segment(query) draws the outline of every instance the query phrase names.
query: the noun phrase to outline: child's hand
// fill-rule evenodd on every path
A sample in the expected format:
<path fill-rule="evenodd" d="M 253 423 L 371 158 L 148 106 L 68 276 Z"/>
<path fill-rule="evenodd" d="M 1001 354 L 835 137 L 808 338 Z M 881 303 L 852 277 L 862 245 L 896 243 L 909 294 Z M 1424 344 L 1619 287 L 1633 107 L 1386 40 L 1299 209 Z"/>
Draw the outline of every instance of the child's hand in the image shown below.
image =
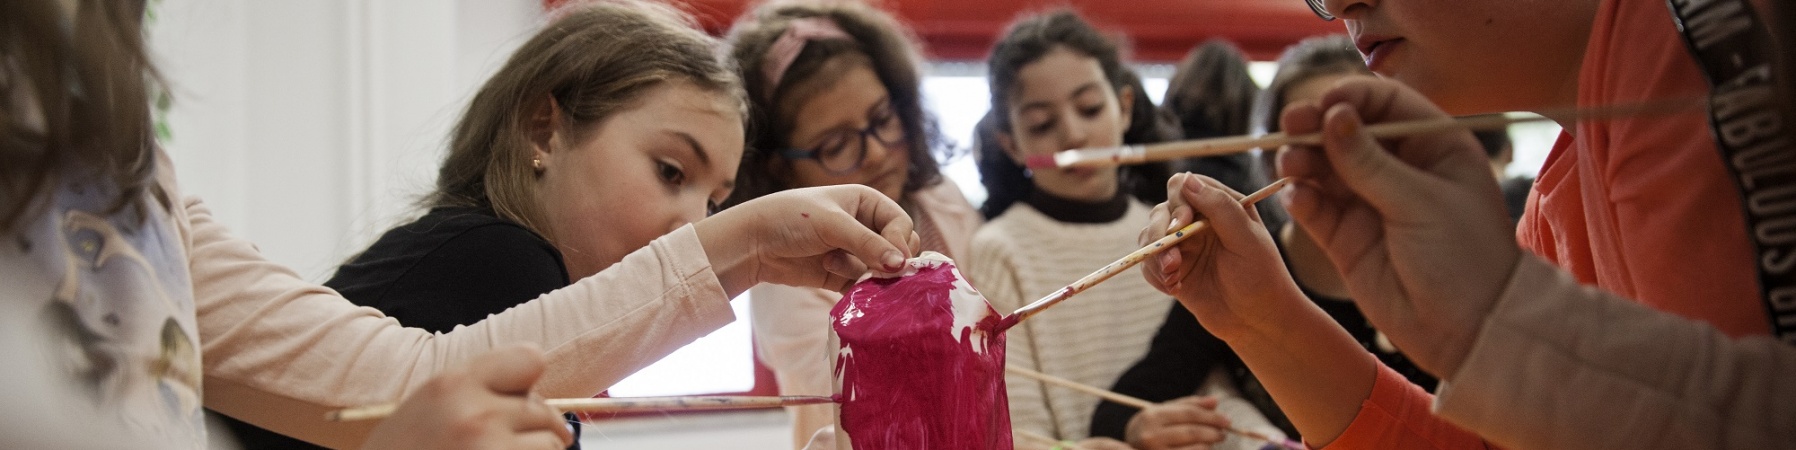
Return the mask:
<path fill-rule="evenodd" d="M 917 249 L 919 243 L 910 218 L 897 204 L 876 190 L 862 185 L 838 185 L 781 191 L 738 205 L 694 224 L 695 230 L 726 291 L 733 296 L 758 283 L 765 282 L 795 286 L 844 290 L 871 267 L 889 271 L 896 271 Z"/>
<path fill-rule="evenodd" d="M 1243 196 L 1211 178 L 1183 173 L 1172 176 L 1168 186 L 1168 202 L 1155 207 L 1139 239 L 1144 246 L 1197 219 L 1207 220 L 1209 227 L 1143 264 L 1143 272 L 1150 284 L 1176 298 L 1193 313 L 1204 327 L 1225 340 L 1253 330 L 1276 329 L 1285 308 L 1309 306 L 1287 271 L 1270 236 L 1253 208 L 1240 206 L 1239 201 Z"/>
<path fill-rule="evenodd" d="M 836 450 L 834 426 L 826 426 L 817 430 L 806 444 L 801 448 L 804 450 Z"/>
<path fill-rule="evenodd" d="M 529 393 L 547 366 L 542 351 L 531 345 L 516 345 L 492 350 L 479 356 L 463 369 L 443 372 L 409 395 L 396 411 L 373 430 L 363 447 L 373 449 L 562 449 L 572 444 L 573 437 L 566 422 L 558 412 Z"/>
<path fill-rule="evenodd" d="M 1216 411 L 1217 399 L 1209 397 L 1188 396 L 1152 406 L 1135 415 L 1127 424 L 1126 435 L 1131 446 L 1141 450 L 1203 449 L 1222 441 L 1225 437 L 1224 432 L 1230 425 L 1229 420 Z"/>
<path fill-rule="evenodd" d="M 1345 80 L 1324 96 L 1320 104 L 1294 104 L 1282 114 L 1283 128 L 1292 135 L 1324 131 L 1324 148 L 1288 147 L 1279 159 L 1280 173 L 1298 178 L 1289 208 L 1296 223 L 1315 240 L 1343 275 L 1348 288 L 1362 312 L 1420 367 L 1449 379 L 1459 365 L 1521 254 L 1487 159 L 1469 133 L 1462 131 L 1408 137 L 1377 142 L 1364 134 L 1362 122 L 1371 123 L 1447 117 L 1421 95 L 1397 83 L 1367 77 Z"/>

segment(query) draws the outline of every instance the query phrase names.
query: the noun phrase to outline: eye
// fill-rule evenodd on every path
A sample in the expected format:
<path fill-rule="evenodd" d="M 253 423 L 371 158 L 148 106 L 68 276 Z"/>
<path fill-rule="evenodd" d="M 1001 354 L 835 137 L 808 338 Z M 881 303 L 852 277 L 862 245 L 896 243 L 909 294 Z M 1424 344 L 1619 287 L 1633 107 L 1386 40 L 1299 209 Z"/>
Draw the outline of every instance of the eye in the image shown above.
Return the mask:
<path fill-rule="evenodd" d="M 850 135 L 842 133 L 837 133 L 831 135 L 818 145 L 817 150 L 817 157 L 822 160 L 830 160 L 837 157 L 846 151 Z M 858 137 L 858 133 L 854 136 Z"/>
<path fill-rule="evenodd" d="M 656 167 L 658 174 L 664 182 L 673 185 L 683 185 L 686 180 L 686 174 L 682 169 L 675 165 L 661 161 L 655 161 Z"/>
<path fill-rule="evenodd" d="M 1095 117 L 1101 114 L 1105 108 L 1105 105 L 1101 104 L 1097 104 L 1097 105 L 1080 108 L 1079 113 L 1083 116 L 1089 118 Z"/>
<path fill-rule="evenodd" d="M 1050 120 L 1029 126 L 1025 129 L 1032 134 L 1039 135 L 1046 134 L 1052 131 L 1056 125 L 1055 120 Z"/>

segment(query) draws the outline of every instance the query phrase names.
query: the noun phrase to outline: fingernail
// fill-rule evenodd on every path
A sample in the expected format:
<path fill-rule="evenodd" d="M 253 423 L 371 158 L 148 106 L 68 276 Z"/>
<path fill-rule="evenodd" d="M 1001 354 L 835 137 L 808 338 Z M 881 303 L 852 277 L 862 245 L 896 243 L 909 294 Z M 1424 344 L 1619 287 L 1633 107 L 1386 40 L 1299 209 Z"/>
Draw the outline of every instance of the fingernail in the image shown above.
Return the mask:
<path fill-rule="evenodd" d="M 902 268 L 904 263 L 904 258 L 901 252 L 894 250 L 892 250 L 885 253 L 882 257 L 882 264 L 887 272 L 895 272 Z"/>
<path fill-rule="evenodd" d="M 1179 229 L 1183 226 L 1182 219 L 1174 218 L 1169 224 L 1165 232 L 1170 233 Z"/>

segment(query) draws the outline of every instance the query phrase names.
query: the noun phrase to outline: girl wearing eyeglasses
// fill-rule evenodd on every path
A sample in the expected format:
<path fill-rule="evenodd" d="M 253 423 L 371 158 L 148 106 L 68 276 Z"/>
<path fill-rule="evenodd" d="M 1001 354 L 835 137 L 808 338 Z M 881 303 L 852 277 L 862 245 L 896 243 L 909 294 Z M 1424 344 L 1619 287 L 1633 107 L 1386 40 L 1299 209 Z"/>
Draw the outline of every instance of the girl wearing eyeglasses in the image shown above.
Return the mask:
<path fill-rule="evenodd" d="M 865 6 L 843 2 L 829 5 L 797 3 L 764 6 L 751 12 L 730 32 L 730 47 L 750 100 L 752 132 L 730 204 L 783 190 L 816 186 L 859 184 L 874 188 L 902 205 L 916 224 L 921 248 L 959 258 L 982 220 L 957 187 L 941 175 L 932 151 L 947 147 L 921 107 L 919 56 L 907 32 L 888 14 Z M 830 395 L 833 391 L 826 353 L 829 310 L 841 296 L 833 291 L 762 285 L 751 290 L 750 315 L 759 356 L 774 372 L 783 395 Z M 832 405 L 791 407 L 795 444 L 803 444 L 819 430 L 833 428 L 835 413 Z"/>

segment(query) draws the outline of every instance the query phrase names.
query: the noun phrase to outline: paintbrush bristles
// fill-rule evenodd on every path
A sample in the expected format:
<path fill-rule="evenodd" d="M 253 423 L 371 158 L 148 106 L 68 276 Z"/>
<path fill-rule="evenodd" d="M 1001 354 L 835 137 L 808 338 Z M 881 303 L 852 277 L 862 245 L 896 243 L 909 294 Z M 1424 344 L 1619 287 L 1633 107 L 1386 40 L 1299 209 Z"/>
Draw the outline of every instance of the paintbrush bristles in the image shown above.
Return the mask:
<path fill-rule="evenodd" d="M 768 408 L 786 406 L 834 403 L 833 398 L 825 396 L 675 396 L 671 397 L 605 398 L 569 398 L 544 400 L 547 405 L 563 412 L 584 412 L 593 413 L 653 410 L 690 410 Z M 397 404 L 388 404 L 350 408 L 327 413 L 326 420 L 342 422 L 381 419 L 391 415 L 397 408 Z"/>
<path fill-rule="evenodd" d="M 1045 297 L 1020 308 L 1002 321 L 999 327 L 1000 331 L 1007 329 L 1047 308 L 1088 289 L 1134 266 L 1145 259 L 1175 246 L 1180 242 L 1205 229 L 1209 225 L 1203 221 L 1196 221 L 1142 248 L 1135 251 L 1112 263 L 1064 287 Z M 1289 183 L 1291 179 L 1287 177 L 1280 179 L 1265 187 L 1241 199 L 1240 204 L 1244 206 L 1252 205 L 1272 195 Z"/>

